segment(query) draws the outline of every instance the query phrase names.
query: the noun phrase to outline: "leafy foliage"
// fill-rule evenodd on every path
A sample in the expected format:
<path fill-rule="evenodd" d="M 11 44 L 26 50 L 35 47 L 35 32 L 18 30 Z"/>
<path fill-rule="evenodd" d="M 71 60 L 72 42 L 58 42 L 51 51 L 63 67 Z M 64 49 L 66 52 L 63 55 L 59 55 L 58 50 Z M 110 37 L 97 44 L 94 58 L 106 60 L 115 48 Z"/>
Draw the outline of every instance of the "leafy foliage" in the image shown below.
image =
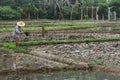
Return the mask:
<path fill-rule="evenodd" d="M 15 19 L 18 18 L 20 15 L 20 14 L 15 11 L 15 10 L 8 6 L 4 6 L 0 7 L 0 14 L 1 12 L 0 17 L 1 18 L 5 20 L 11 19 Z M 18 16 L 18 17 L 17 17 L 17 16 Z"/>
<path fill-rule="evenodd" d="M 100 6 L 98 11 L 99 12 L 97 12 L 99 16 L 100 14 L 102 18 L 103 15 L 106 19 L 107 18 L 108 10 L 108 5 L 106 3 L 102 3 L 98 5 Z"/>
<path fill-rule="evenodd" d="M 120 11 L 120 0 L 112 0 L 109 6 L 113 7 L 112 10 L 112 11 L 116 11 L 118 13 L 117 16 L 118 17 L 120 17 L 120 13 L 119 15 Z"/>
<path fill-rule="evenodd" d="M 72 15 L 72 19 L 80 19 L 80 15 L 82 14 L 81 11 L 81 7 L 84 7 L 84 12 L 83 10 L 84 15 L 86 15 L 85 12 L 86 12 L 86 8 L 85 7 L 99 6 L 101 7 L 99 11 L 100 14 L 100 16 L 102 11 L 105 11 L 104 15 L 106 16 L 106 6 L 104 5 L 98 5 L 101 4 L 106 3 L 106 0 L 0 0 L 0 19 L 4 20 L 8 19 L 6 20 L 19 19 L 42 19 L 40 18 L 56 19 L 61 18 L 61 14 L 63 14 L 64 19 L 70 19 L 71 13 L 73 13 Z M 120 6 L 120 1 L 118 0 L 111 0 L 111 2 L 109 6 L 114 6 L 114 10 L 118 13 L 120 12 L 120 11 L 119 7 L 120 8 L 119 4 Z M 91 17 L 91 13 L 92 13 L 91 11 L 93 10 L 89 9 L 88 17 L 92 18 Z M 118 14 L 116 15 L 119 17 L 120 17 L 120 15 Z M 74 9 L 71 8 L 74 6 Z M 94 17 L 95 19 L 95 16 Z"/>
<path fill-rule="evenodd" d="M 70 19 L 70 15 L 72 8 L 69 6 L 64 6 L 63 8 L 63 12 L 66 19 Z"/>

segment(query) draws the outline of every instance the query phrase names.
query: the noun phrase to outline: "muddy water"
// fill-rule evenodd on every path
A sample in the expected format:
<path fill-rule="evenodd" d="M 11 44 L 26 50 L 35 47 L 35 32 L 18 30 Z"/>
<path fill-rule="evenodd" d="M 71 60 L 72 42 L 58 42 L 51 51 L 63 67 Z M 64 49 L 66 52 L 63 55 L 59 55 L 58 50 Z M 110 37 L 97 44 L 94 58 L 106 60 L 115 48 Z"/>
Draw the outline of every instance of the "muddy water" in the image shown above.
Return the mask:
<path fill-rule="evenodd" d="M 0 80 L 120 80 L 120 76 L 115 76 L 109 75 L 102 73 L 95 73 L 91 72 L 93 73 L 89 72 L 90 73 L 86 72 L 81 72 L 77 71 L 79 72 L 62 72 L 56 73 L 42 74 L 35 74 L 20 76 L 0 76 Z"/>

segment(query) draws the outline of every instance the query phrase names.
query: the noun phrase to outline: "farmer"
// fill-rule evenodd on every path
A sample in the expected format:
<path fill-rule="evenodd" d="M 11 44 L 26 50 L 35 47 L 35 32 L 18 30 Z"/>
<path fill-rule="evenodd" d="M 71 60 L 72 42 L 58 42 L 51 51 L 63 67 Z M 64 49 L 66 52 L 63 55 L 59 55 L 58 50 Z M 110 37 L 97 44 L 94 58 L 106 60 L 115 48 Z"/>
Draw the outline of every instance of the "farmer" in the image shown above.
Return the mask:
<path fill-rule="evenodd" d="M 20 35 L 23 34 L 22 29 L 23 26 L 25 26 L 25 23 L 23 21 L 19 21 L 18 23 L 17 21 L 17 24 L 14 29 L 13 34 L 13 35 L 15 39 L 16 46 L 18 46 Z"/>

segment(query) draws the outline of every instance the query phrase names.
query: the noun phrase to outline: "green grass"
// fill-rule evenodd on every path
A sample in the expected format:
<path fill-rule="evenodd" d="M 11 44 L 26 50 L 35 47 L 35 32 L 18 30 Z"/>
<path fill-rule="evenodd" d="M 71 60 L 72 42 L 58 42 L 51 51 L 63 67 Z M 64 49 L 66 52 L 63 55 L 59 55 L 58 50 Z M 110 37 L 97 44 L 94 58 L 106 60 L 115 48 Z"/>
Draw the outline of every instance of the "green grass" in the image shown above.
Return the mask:
<path fill-rule="evenodd" d="M 24 42 L 20 42 L 20 45 L 23 46 L 28 46 L 32 45 L 30 46 L 35 45 L 41 45 L 45 44 L 43 45 L 48 44 L 60 44 L 73 43 L 83 43 L 96 42 L 103 42 L 108 41 L 106 42 L 111 41 L 120 41 L 120 38 L 98 38 L 94 39 L 90 39 L 78 40 L 69 40 L 55 41 L 34 41 Z"/>
<path fill-rule="evenodd" d="M 7 43 L 2 43 L 0 44 L 1 46 L 6 48 L 9 49 L 13 50 L 15 52 L 26 53 L 30 52 L 29 51 L 21 47 L 15 47 L 17 46 L 13 43 L 9 43 L 5 42 Z"/>
<path fill-rule="evenodd" d="M 8 32 L 12 32 L 14 30 L 2 30 L 1 28 L 0 33 Z"/>
<path fill-rule="evenodd" d="M 94 61 L 88 62 L 88 70 L 92 71 L 95 65 L 108 66 L 108 63 L 103 63 L 105 62 L 98 60 L 100 61 Z"/>
<path fill-rule="evenodd" d="M 105 30 L 103 31 L 108 30 L 108 27 L 99 27 L 101 26 L 97 27 L 97 24 L 55 24 L 51 23 L 53 24 L 47 23 L 45 23 L 44 26 L 46 31 L 53 30 L 60 30 L 75 29 L 87 29 L 89 31 L 102 30 L 102 31 Z M 28 32 L 37 31 L 41 31 L 41 28 L 42 24 L 40 23 L 34 24 L 36 23 L 33 23 L 29 24 L 27 26 L 27 23 L 25 27 L 23 27 L 24 32 L 25 31 L 30 31 Z M 0 26 L 1 30 L 0 31 L 1 33 L 6 32 L 12 32 L 15 26 L 11 25 L 2 25 L 4 26 Z M 111 30 L 117 30 L 115 31 L 120 30 L 120 27 L 118 26 L 116 27 L 111 27 Z"/>
<path fill-rule="evenodd" d="M 115 31 L 116 31 L 120 30 L 120 27 L 112 27 L 111 29 Z"/>
<path fill-rule="evenodd" d="M 69 26 L 67 27 L 76 26 L 85 27 L 94 26 L 98 26 L 95 24 L 44 24 L 45 27 L 61 27 L 62 26 L 66 27 Z M 37 27 L 41 27 L 43 25 L 41 24 L 34 24 L 32 23 L 31 25 L 27 25 L 27 23 L 25 27 L 29 28 L 34 27 L 32 28 Z M 0 28 L 14 28 L 15 25 L 0 25 Z"/>
<path fill-rule="evenodd" d="M 77 24 L 77 25 L 70 25 L 70 24 L 46 24 L 46 25 L 44 25 L 45 26 L 45 29 L 46 31 L 49 31 L 49 30 L 65 30 L 65 29 L 88 29 L 88 28 L 92 28 L 95 27 L 95 24 L 80 24 L 79 25 Z M 24 31 L 29 31 L 32 32 L 32 31 L 40 31 L 41 30 L 41 26 L 34 26 L 34 25 L 31 25 L 32 26 L 26 27 L 27 26 L 23 27 L 23 29 Z M 14 28 L 13 26 L 12 27 L 9 27 L 9 26 L 8 27 L 1 27 L 1 29 L 0 32 L 2 33 L 2 32 L 12 32 Z M 47 26 L 46 26 L 47 25 Z"/>
<path fill-rule="evenodd" d="M 103 42 L 107 41 L 105 42 L 112 41 L 120 41 L 120 38 L 95 38 L 97 39 L 92 39 L 78 40 L 71 40 L 57 41 L 34 41 L 22 42 L 18 43 L 21 45 L 18 47 L 17 46 L 16 48 L 15 43 L 9 42 L 0 43 L 0 46 L 10 49 L 16 52 L 25 53 L 29 53 L 29 50 L 26 49 L 21 46 L 30 46 L 39 45 L 43 45 L 56 44 L 60 44 L 73 43 L 83 43 L 96 42 Z"/>
<path fill-rule="evenodd" d="M 55 26 L 45 27 L 45 30 L 59 30 L 72 29 L 86 29 L 95 27 L 95 25 L 91 24 L 82 24 L 80 25 L 70 25 L 72 26 L 67 25 L 61 26 L 59 25 Z"/>

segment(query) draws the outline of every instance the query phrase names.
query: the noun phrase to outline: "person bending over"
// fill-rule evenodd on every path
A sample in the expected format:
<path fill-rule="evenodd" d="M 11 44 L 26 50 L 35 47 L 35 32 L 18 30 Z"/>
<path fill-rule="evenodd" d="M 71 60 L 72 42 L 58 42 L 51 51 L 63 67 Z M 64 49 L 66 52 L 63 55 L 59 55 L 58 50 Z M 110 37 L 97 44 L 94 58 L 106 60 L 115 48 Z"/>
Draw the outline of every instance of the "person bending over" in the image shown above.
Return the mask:
<path fill-rule="evenodd" d="M 18 21 L 20 22 L 17 22 L 17 24 L 14 29 L 13 33 L 14 39 L 15 37 L 15 43 L 17 47 L 19 43 L 19 39 L 21 35 L 22 33 L 23 35 L 22 27 L 26 26 L 24 25 L 26 24 L 22 21 Z"/>

